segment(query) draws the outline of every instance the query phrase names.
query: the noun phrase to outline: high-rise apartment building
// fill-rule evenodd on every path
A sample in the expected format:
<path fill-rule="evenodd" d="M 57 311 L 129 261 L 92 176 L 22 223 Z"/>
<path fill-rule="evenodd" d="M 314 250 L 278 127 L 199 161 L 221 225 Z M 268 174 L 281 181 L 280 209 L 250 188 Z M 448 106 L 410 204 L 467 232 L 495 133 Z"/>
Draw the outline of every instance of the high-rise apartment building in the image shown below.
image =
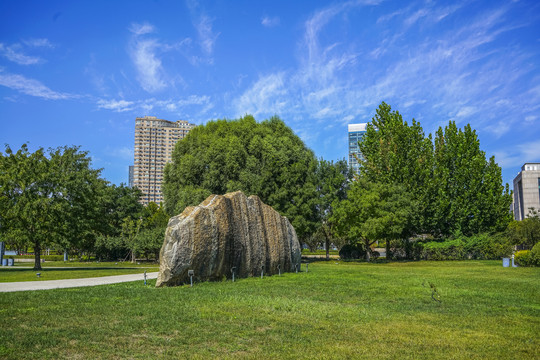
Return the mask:
<path fill-rule="evenodd" d="M 361 159 L 362 157 L 358 146 L 358 142 L 366 132 L 367 123 L 362 123 L 358 124 L 348 124 L 348 134 L 349 148 L 348 163 L 355 173 L 359 173 L 359 164 L 357 160 L 357 157 Z"/>
<path fill-rule="evenodd" d="M 137 117 L 135 123 L 135 141 L 134 154 L 133 185 L 142 191 L 141 203 L 147 205 L 151 202 L 159 203 L 163 201 L 163 197 L 161 189 L 165 164 L 170 161 L 174 147 L 177 141 L 184 138 L 195 125 L 183 120 L 174 122 L 165 120 L 152 116 L 147 116 L 143 117 Z"/>
<path fill-rule="evenodd" d="M 530 208 L 534 208 L 538 211 L 540 211 L 540 163 L 525 163 L 522 167 L 520 172 L 513 181 L 514 197 L 514 220 L 523 220 L 528 214 Z"/>

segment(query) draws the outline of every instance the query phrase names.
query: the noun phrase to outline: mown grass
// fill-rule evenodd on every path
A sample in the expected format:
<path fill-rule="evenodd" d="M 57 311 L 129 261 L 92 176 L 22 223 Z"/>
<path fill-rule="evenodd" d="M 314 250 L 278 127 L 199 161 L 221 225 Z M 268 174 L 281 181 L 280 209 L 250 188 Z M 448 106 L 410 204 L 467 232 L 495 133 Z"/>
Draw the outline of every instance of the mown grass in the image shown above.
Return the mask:
<path fill-rule="evenodd" d="M 0 294 L 0 358 L 15 359 L 45 358 L 118 359 L 242 358 L 265 359 L 283 358 L 322 359 L 364 358 L 387 359 L 538 359 L 540 324 L 540 270 L 536 268 L 502 268 L 500 261 L 468 261 L 464 262 L 415 262 L 368 264 L 364 263 L 320 262 L 311 264 L 307 273 L 244 279 L 234 282 L 197 283 L 194 287 L 156 288 L 138 282 L 94 287 Z M 441 302 L 433 301 L 431 283 L 436 287 Z"/>
<path fill-rule="evenodd" d="M 101 268 L 129 268 L 138 267 L 145 268 L 150 267 L 155 268 L 159 268 L 159 263 L 154 262 L 150 262 L 140 261 L 135 263 L 127 262 L 108 262 L 86 261 L 88 262 L 80 261 L 46 261 L 41 264 L 42 268 L 59 267 L 66 267 Z M 15 267 L 33 267 L 35 263 L 31 262 L 14 262 Z M 7 269 L 13 267 L 0 267 L 0 270 Z"/>
<path fill-rule="evenodd" d="M 68 279 L 76 279 L 92 277 L 97 277 L 132 274 L 142 273 L 145 271 L 158 271 L 158 267 L 146 268 L 111 268 L 99 267 L 77 268 L 56 268 L 48 267 L 38 271 L 28 268 L 15 267 L 13 268 L 0 268 L 0 283 L 7 282 L 38 281 Z M 40 273 L 40 278 L 36 277 L 38 272 Z"/>

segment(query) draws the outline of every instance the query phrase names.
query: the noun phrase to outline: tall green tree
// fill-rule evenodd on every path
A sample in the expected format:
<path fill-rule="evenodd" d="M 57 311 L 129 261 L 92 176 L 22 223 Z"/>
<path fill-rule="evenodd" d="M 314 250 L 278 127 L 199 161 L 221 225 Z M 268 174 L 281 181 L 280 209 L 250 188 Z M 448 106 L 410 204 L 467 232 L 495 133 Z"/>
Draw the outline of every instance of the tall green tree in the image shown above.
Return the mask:
<path fill-rule="evenodd" d="M 411 196 L 402 185 L 392 185 L 370 181 L 362 177 L 358 177 L 351 186 L 346 199 L 336 204 L 331 220 L 336 224 L 336 228 L 339 234 L 354 243 L 359 242 L 363 247 L 366 254 L 366 261 L 370 259 L 372 245 L 381 240 L 390 240 L 403 238 L 411 215 Z"/>
<path fill-rule="evenodd" d="M 326 251 L 326 258 L 329 259 L 330 244 L 338 242 L 341 243 L 336 231 L 332 216 L 334 212 L 334 207 L 336 206 L 347 197 L 347 192 L 349 188 L 349 184 L 352 179 L 352 174 L 347 164 L 346 160 L 340 160 L 334 163 L 333 161 L 327 161 L 321 158 L 318 161 L 315 174 L 316 182 L 317 205 L 316 206 L 318 218 L 318 228 L 316 233 L 311 235 L 310 243 L 316 243 L 316 239 L 323 235 Z"/>
<path fill-rule="evenodd" d="M 405 231 L 409 236 L 417 233 L 421 233 L 431 228 L 430 217 L 433 194 L 430 186 L 433 170 L 433 147 L 430 135 L 426 136 L 419 122 L 413 119 L 410 125 L 404 120 L 398 111 L 393 111 L 389 105 L 383 102 L 378 108 L 375 115 L 367 126 L 367 130 L 358 146 L 363 157 L 360 170 L 363 177 L 367 180 L 373 182 L 379 182 L 390 185 L 397 184 L 404 186 L 406 191 L 413 195 L 415 205 L 412 209 L 411 220 Z"/>
<path fill-rule="evenodd" d="M 439 128 L 435 137 L 434 165 L 433 176 L 433 188 L 437 191 L 434 200 L 435 204 L 433 208 L 434 234 L 446 236 L 457 233 L 462 233 L 468 236 L 478 233 L 492 231 L 503 231 L 511 220 L 509 209 L 512 200 L 508 186 L 504 187 L 502 181 L 501 168 L 495 163 L 494 156 L 487 160 L 485 152 L 480 149 L 480 142 L 476 133 L 468 123 L 463 129 L 458 129 L 455 123 L 451 121 L 444 129 Z"/>
<path fill-rule="evenodd" d="M 257 194 L 261 200 L 289 218 L 300 238 L 314 232 L 317 226 L 315 185 L 313 176 L 316 166 L 316 159 L 312 151 L 308 149 L 299 137 L 277 117 L 257 123 L 251 115 L 237 120 L 224 120 L 212 121 L 192 129 L 188 135 L 176 144 L 171 163 L 165 167 L 163 188 L 165 199 L 165 207 L 168 215 L 179 214 L 186 206 L 198 204 L 211 194 L 224 194 L 228 192 L 240 190 L 248 195 Z"/>
<path fill-rule="evenodd" d="M 413 119 L 411 125 L 404 121 L 399 113 L 383 102 L 377 110 L 359 146 L 363 157 L 361 173 L 367 180 L 382 182 L 386 184 L 401 184 L 413 197 L 412 218 L 405 232 L 409 236 L 424 233 L 430 233 L 437 237 L 445 237 L 454 234 L 470 235 L 482 232 L 503 231 L 511 218 L 508 210 L 511 202 L 511 196 L 507 185 L 503 186 L 500 167 L 496 163 L 494 158 L 486 160 L 485 152 L 480 150 L 480 143 L 475 131 L 468 125 L 459 130 L 453 121 L 443 129 L 439 128 L 433 142 L 431 135 L 426 136 L 420 124 Z"/>
<path fill-rule="evenodd" d="M 100 170 L 90 169 L 90 159 L 87 153 L 79 151 L 79 147 L 62 147 L 49 150 L 48 154 L 41 148 L 31 154 L 25 143 L 16 153 L 7 145 L 5 152 L 0 154 L 0 230 L 8 240 L 30 243 L 35 253 L 35 270 L 41 269 L 40 251 L 45 247 L 54 245 L 65 247 L 69 244 L 79 244 L 90 240 L 99 218 L 99 209 L 96 205 L 99 197 L 99 190 L 104 181 L 99 178 Z"/>

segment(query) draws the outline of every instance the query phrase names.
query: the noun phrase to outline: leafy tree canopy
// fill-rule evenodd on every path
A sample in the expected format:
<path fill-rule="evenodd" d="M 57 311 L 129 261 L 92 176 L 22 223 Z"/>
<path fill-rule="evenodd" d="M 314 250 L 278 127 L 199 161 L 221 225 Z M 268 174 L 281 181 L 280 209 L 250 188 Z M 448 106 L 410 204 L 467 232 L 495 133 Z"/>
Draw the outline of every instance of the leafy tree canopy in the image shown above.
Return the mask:
<path fill-rule="evenodd" d="M 273 207 L 283 215 L 288 217 L 300 237 L 314 232 L 316 224 L 316 200 L 314 175 L 317 162 L 312 151 L 308 149 L 299 137 L 277 117 L 257 123 L 251 115 L 237 120 L 224 120 L 212 121 L 203 126 L 196 127 L 182 140 L 177 143 L 172 157 L 174 161 L 165 167 L 163 190 L 166 210 L 170 215 L 180 213 L 186 206 L 198 204 L 211 194 L 224 194 L 228 192 L 240 190 L 248 195 L 257 194 L 263 202 Z"/>
<path fill-rule="evenodd" d="M 360 176 L 351 186 L 347 199 L 335 204 L 334 213 L 330 219 L 336 224 L 338 233 L 354 242 L 359 240 L 366 252 L 367 260 L 369 260 L 371 246 L 378 240 L 389 240 L 402 238 L 407 224 L 410 219 L 412 198 L 403 185 L 390 185 L 378 182 L 372 182 Z"/>
<path fill-rule="evenodd" d="M 35 268 L 40 269 L 40 251 L 45 246 L 56 245 L 64 248 L 70 244 L 81 246 L 91 239 L 100 220 L 99 195 L 105 183 L 100 177 L 100 170 L 90 169 L 90 159 L 86 152 L 81 152 L 78 147 L 62 147 L 46 152 L 41 148 L 31 154 L 26 144 L 14 153 L 8 145 L 4 154 L 0 153 L 0 229 L 8 240 L 21 244 L 29 243 L 33 246 L 35 253 Z"/>
<path fill-rule="evenodd" d="M 493 157 L 486 161 L 485 152 L 480 150 L 480 143 L 475 131 L 468 124 L 462 129 L 458 129 L 454 121 L 444 128 L 439 128 L 433 141 L 431 135 L 425 136 L 421 125 L 413 119 L 410 125 L 404 121 L 399 113 L 383 102 L 379 107 L 362 140 L 359 145 L 363 157 L 361 173 L 367 180 L 402 185 L 412 195 L 415 202 L 410 223 L 406 232 L 410 235 L 425 233 L 430 233 L 436 236 L 445 236 L 461 233 L 467 235 L 488 231 L 502 231 L 510 220 L 509 207 L 512 200 L 507 186 L 503 187 L 501 172 Z"/>

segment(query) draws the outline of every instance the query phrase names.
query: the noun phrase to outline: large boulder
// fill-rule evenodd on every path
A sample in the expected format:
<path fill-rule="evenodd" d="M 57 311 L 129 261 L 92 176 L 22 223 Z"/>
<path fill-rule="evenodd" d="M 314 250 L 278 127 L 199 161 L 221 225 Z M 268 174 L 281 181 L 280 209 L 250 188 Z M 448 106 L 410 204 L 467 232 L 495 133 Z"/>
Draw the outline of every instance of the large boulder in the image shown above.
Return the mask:
<path fill-rule="evenodd" d="M 301 249 L 294 229 L 286 217 L 282 216 L 272 208 L 253 195 L 248 197 L 239 191 L 222 195 L 212 195 L 199 205 L 188 207 L 181 214 L 170 219 L 165 235 L 164 243 L 160 252 L 160 269 L 157 280 L 156 286 L 170 286 L 189 283 L 188 270 L 194 270 L 194 281 L 219 280 L 225 277 L 230 278 L 232 274 L 231 270 L 235 267 L 235 277 L 259 276 L 263 268 L 265 274 L 277 274 L 279 265 L 280 272 L 294 271 L 301 259 Z"/>

